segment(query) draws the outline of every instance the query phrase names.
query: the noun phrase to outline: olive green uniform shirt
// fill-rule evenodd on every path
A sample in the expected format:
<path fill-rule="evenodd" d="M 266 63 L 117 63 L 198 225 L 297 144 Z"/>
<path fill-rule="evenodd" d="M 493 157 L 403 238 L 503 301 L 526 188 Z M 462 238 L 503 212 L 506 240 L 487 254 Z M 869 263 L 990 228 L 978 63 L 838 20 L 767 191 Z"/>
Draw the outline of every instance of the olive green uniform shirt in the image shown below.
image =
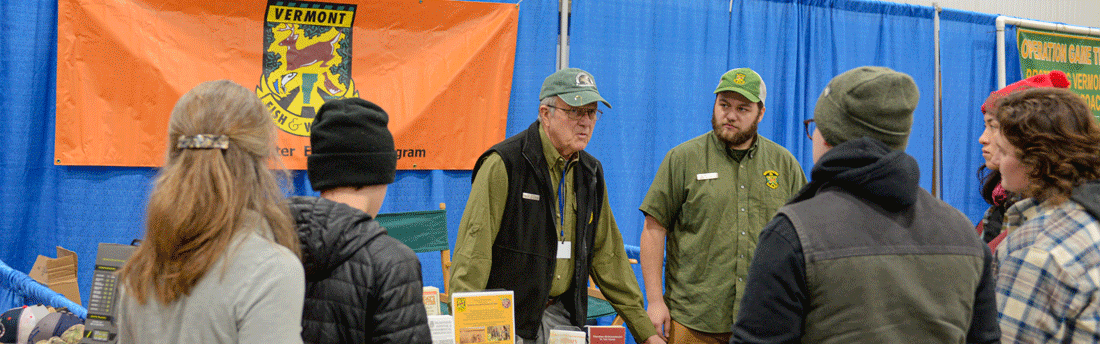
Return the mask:
<path fill-rule="evenodd" d="M 694 330 L 711 333 L 729 333 L 736 318 L 740 300 L 761 229 L 775 214 L 807 181 L 798 161 L 783 147 L 759 135 L 743 157 L 738 162 L 724 143 L 712 131 L 673 147 L 666 155 L 639 210 L 650 216 L 667 229 L 666 246 L 665 297 L 672 319 Z"/>
<path fill-rule="evenodd" d="M 492 250 L 503 216 L 508 190 L 508 173 L 501 157 L 492 153 L 483 162 L 474 180 L 469 198 L 461 221 L 452 264 L 450 286 L 451 292 L 482 291 L 486 286 L 492 264 Z M 602 201 L 599 221 L 596 230 L 592 261 L 589 263 L 592 276 L 610 303 L 624 319 L 636 339 L 643 340 L 653 335 L 657 332 L 643 309 L 643 299 L 633 270 L 629 264 L 622 238 L 611 211 L 606 195 Z M 550 143 L 544 129 L 540 126 L 539 131 L 554 194 L 555 224 L 560 240 L 573 242 L 576 217 L 576 205 L 572 170 L 577 162 L 576 158 L 566 161 Z M 568 259 L 557 258 L 554 277 L 550 290 L 550 296 L 557 296 L 569 290 L 573 280 L 573 256 Z M 570 169 L 564 175 L 564 222 L 558 215 L 557 191 L 565 168 Z"/>

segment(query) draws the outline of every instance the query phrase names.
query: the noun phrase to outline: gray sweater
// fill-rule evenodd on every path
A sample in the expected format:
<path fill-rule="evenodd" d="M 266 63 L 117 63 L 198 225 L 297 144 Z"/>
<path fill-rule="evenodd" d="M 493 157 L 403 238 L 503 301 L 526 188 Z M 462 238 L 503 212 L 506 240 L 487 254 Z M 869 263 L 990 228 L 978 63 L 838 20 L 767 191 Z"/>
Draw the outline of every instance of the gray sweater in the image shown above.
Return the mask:
<path fill-rule="evenodd" d="M 262 344 L 301 343 L 301 320 L 304 292 L 304 270 L 299 260 L 292 252 L 259 234 L 271 232 L 262 226 L 255 231 L 249 231 L 237 237 L 223 256 L 187 295 L 168 305 L 163 305 L 151 298 L 143 305 L 127 295 L 124 287 L 120 288 L 121 294 L 118 307 L 119 343 L 257 343 Z"/>

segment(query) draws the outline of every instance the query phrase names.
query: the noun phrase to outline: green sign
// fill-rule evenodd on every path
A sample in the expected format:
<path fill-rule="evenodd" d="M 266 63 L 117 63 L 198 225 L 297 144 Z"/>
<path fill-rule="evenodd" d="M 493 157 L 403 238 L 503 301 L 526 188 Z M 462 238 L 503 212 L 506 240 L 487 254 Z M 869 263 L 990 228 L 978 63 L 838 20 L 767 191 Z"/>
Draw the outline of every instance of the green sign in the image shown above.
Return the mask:
<path fill-rule="evenodd" d="M 1017 28 L 1017 40 L 1020 56 L 1021 77 L 1026 78 L 1034 75 L 1048 73 L 1053 70 L 1060 70 L 1067 74 L 1070 84 L 1070 89 L 1083 97 L 1094 115 L 1100 120 L 1100 37 L 1087 36 L 1020 28 Z"/>

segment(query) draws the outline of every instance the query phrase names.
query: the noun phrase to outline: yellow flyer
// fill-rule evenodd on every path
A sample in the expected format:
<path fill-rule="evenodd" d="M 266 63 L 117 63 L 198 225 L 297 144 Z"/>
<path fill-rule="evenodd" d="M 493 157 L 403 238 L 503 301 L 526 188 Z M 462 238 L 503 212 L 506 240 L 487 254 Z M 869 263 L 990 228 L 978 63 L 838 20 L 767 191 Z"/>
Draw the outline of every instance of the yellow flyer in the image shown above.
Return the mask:
<path fill-rule="evenodd" d="M 515 329 L 514 316 L 513 291 L 484 291 L 482 292 L 466 292 L 454 293 L 452 297 L 452 303 L 454 323 L 455 342 L 460 344 L 473 343 L 502 344 L 515 344 L 514 329 Z"/>

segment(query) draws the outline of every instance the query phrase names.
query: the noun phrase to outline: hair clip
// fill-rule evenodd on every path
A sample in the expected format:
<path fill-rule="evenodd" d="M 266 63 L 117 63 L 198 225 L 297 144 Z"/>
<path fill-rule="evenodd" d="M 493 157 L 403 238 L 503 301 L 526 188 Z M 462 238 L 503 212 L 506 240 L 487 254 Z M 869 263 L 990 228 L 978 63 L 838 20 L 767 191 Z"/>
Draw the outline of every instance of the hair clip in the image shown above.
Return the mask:
<path fill-rule="evenodd" d="M 229 144 L 229 139 L 227 135 L 200 134 L 192 136 L 186 136 L 182 135 L 178 137 L 176 148 L 183 149 L 220 149 L 224 150 L 228 148 Z"/>

